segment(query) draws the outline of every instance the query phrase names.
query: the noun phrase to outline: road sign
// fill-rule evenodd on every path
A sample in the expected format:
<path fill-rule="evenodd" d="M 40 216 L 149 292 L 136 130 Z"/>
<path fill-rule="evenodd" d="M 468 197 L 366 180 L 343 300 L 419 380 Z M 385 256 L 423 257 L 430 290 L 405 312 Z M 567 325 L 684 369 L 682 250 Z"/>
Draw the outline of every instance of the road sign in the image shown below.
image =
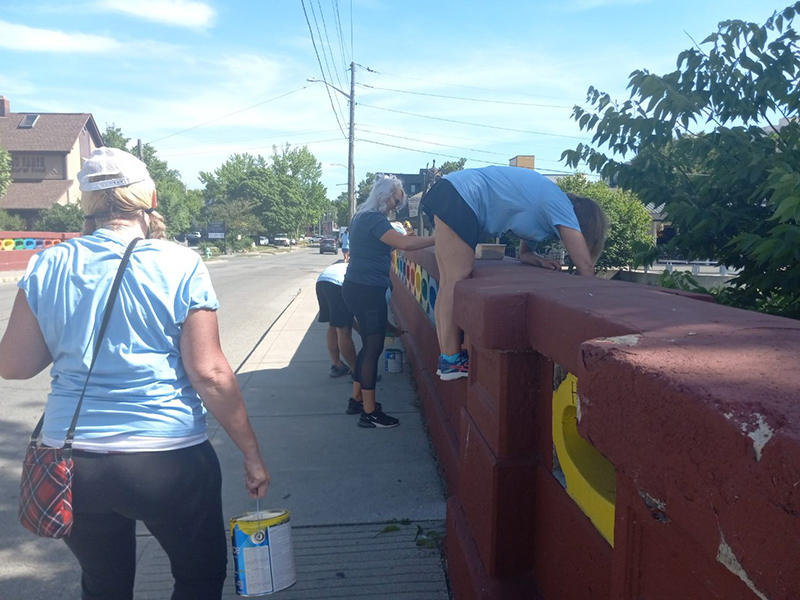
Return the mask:
<path fill-rule="evenodd" d="M 207 229 L 207 235 L 208 239 L 224 239 L 226 231 L 226 227 L 224 222 L 209 222 Z"/>

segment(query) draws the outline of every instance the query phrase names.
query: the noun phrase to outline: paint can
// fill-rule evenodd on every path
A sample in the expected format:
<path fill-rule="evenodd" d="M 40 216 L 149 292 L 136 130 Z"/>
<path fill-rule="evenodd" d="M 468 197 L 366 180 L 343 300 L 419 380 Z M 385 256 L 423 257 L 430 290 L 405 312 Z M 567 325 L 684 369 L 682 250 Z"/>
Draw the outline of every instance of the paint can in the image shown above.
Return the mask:
<path fill-rule="evenodd" d="M 238 595 L 248 597 L 268 595 L 285 589 L 296 583 L 296 571 L 293 552 L 289 510 L 263 510 L 250 512 L 231 518 L 230 527 L 236 590 Z"/>
<path fill-rule="evenodd" d="M 387 349 L 385 352 L 385 371 L 391 373 L 399 373 L 403 372 L 403 351 L 398 349 Z"/>

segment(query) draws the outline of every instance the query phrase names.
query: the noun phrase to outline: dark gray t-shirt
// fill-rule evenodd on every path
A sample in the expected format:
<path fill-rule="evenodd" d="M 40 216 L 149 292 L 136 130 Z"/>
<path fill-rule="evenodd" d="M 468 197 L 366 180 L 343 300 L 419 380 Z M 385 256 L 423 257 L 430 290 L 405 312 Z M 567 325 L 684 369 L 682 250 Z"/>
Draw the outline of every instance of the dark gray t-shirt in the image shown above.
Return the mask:
<path fill-rule="evenodd" d="M 392 247 L 379 240 L 392 227 L 386 216 L 378 212 L 370 211 L 356 214 L 349 227 L 350 241 L 350 262 L 346 273 L 345 280 L 364 285 L 389 287 L 390 258 Z"/>

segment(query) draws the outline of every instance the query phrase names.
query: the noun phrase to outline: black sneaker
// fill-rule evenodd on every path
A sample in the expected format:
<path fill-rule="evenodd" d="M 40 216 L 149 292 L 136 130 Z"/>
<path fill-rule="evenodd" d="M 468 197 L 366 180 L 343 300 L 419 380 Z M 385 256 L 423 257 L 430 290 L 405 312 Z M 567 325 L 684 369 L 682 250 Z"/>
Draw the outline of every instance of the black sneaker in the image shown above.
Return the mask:
<path fill-rule="evenodd" d="M 363 402 L 357 401 L 351 397 L 348 402 L 348 405 L 346 411 L 347 414 L 358 414 L 362 412 L 363 408 Z M 381 403 L 376 402 L 376 410 L 381 410 Z"/>
<path fill-rule="evenodd" d="M 359 427 L 368 428 L 391 428 L 399 425 L 399 420 L 384 413 L 378 408 L 372 413 L 367 413 L 362 411 L 358 424 Z"/>
<path fill-rule="evenodd" d="M 343 363 L 341 367 L 337 367 L 334 365 L 332 365 L 330 370 L 329 377 L 333 378 L 337 378 L 343 376 L 351 374 L 351 370 L 347 365 Z"/>

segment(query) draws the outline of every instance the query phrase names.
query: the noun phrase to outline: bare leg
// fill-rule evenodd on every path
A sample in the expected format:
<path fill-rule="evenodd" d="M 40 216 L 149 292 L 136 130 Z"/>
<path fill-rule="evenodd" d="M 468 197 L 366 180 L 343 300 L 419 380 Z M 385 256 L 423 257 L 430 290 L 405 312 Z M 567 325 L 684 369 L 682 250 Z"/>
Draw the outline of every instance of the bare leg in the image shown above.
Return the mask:
<path fill-rule="evenodd" d="M 357 401 L 363 401 L 363 394 L 360 382 L 353 381 L 353 389 L 352 398 Z M 373 392 L 373 401 L 374 399 L 374 390 Z"/>
<path fill-rule="evenodd" d="M 349 327 L 336 328 L 336 330 L 338 345 L 338 350 L 346 363 L 352 371 L 355 367 L 357 353 L 356 352 L 352 336 L 352 329 Z"/>
<path fill-rule="evenodd" d="M 474 251 L 453 230 L 437 217 L 435 217 L 436 235 L 436 242 L 435 251 L 441 279 L 439 289 L 435 310 L 440 349 L 441 354 L 451 355 L 459 353 L 461 349 L 461 331 L 455 323 L 454 314 L 454 288 L 459 281 L 469 278 L 474 267 Z"/>
<path fill-rule="evenodd" d="M 339 347 L 337 339 L 337 332 L 336 328 L 329 326 L 327 330 L 326 337 L 327 348 L 332 365 L 336 366 L 337 368 L 341 368 L 342 365 L 339 354 Z"/>

